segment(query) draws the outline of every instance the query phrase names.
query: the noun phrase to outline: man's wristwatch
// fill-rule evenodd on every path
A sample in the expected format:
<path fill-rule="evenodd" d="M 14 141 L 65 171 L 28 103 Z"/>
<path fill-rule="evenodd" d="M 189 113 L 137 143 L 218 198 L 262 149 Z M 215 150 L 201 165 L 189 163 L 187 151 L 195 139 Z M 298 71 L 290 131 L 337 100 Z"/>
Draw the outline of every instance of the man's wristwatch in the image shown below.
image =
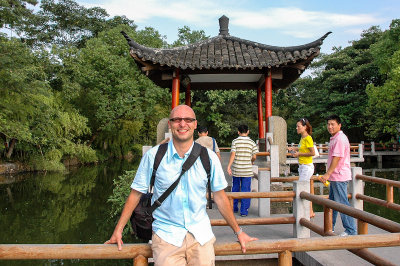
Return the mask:
<path fill-rule="evenodd" d="M 240 227 L 239 226 L 239 231 L 233 233 L 236 235 L 237 236 L 243 232 L 242 228 Z"/>

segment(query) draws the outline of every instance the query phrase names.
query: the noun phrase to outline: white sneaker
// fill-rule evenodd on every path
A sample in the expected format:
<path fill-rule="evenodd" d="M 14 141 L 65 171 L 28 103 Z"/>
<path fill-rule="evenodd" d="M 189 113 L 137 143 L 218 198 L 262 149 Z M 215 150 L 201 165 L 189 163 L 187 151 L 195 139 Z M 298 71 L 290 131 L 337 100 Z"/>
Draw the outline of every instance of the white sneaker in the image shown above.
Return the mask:
<path fill-rule="evenodd" d="M 338 236 L 345 237 L 349 235 L 346 231 L 345 231 L 343 232 Z"/>

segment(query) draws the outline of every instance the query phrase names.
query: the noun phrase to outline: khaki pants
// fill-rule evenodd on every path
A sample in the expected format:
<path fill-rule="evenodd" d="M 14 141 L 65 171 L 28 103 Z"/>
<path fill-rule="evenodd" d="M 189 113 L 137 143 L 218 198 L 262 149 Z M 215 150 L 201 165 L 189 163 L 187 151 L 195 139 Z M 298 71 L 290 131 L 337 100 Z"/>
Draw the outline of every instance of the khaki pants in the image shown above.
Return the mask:
<path fill-rule="evenodd" d="M 153 257 L 155 266 L 181 266 L 185 265 L 202 266 L 200 265 L 209 266 L 215 266 L 215 260 L 214 247 L 213 245 L 216 240 L 215 237 L 206 243 L 202 247 L 198 242 L 191 233 L 188 232 L 185 238 L 181 247 L 177 247 L 164 241 L 160 237 L 153 233 L 152 240 L 152 245 Z"/>

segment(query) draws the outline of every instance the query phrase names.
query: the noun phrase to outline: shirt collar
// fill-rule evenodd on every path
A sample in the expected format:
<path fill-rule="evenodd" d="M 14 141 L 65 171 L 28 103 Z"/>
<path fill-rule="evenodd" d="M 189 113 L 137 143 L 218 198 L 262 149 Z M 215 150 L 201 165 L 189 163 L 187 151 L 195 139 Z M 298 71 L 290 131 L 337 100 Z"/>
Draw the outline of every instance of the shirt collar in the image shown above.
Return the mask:
<path fill-rule="evenodd" d="M 173 140 L 172 140 L 168 142 L 167 159 L 167 161 L 169 164 L 174 157 L 175 155 L 178 159 L 179 157 L 179 156 L 173 144 Z M 194 140 L 192 144 L 192 145 L 187 152 L 186 152 L 184 157 L 187 157 L 191 152 L 194 145 Z"/>
<path fill-rule="evenodd" d="M 342 131 L 341 130 L 339 131 L 333 136 L 331 136 L 330 140 L 331 138 L 331 140 L 336 139 L 341 133 L 342 135 Z"/>

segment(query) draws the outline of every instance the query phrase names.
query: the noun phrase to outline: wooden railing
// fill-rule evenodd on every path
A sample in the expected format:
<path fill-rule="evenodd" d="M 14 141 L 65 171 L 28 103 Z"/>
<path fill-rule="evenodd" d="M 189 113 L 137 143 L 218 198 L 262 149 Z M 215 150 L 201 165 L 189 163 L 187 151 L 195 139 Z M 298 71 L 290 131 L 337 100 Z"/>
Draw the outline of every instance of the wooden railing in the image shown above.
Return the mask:
<path fill-rule="evenodd" d="M 400 181 L 389 180 L 387 179 L 369 176 L 363 175 L 356 175 L 356 179 L 362 180 L 368 182 L 385 185 L 386 187 L 386 200 L 379 199 L 374 197 L 368 196 L 361 194 L 357 194 L 355 198 L 371 203 L 386 207 L 386 208 L 393 209 L 399 211 L 400 211 L 400 205 L 395 203 L 394 202 L 394 187 L 400 188 Z"/>
<path fill-rule="evenodd" d="M 385 143 L 372 142 L 368 143 L 363 143 L 364 145 L 364 150 L 373 152 L 376 151 L 399 151 L 400 149 L 400 143 Z"/>
<path fill-rule="evenodd" d="M 332 231 L 332 210 L 335 210 L 355 218 L 358 219 L 358 234 L 365 235 L 368 233 L 368 223 L 389 232 L 396 233 L 400 232 L 400 224 L 373 214 L 342 204 L 310 194 L 306 192 L 300 192 L 300 198 L 308 200 L 316 204 L 322 205 L 324 208 L 324 227 L 322 228 L 315 225 L 305 218 L 300 219 L 300 224 L 321 235 L 330 236 L 336 235 Z M 394 264 L 374 254 L 366 249 L 353 249 L 352 247 L 349 251 L 372 263 L 376 265 L 394 265 Z M 399 241 L 398 245 L 400 245 L 400 237 Z"/>
<path fill-rule="evenodd" d="M 393 265 L 392 263 L 372 253 L 364 248 L 375 247 L 400 246 L 400 224 L 367 212 L 329 200 L 322 196 L 318 196 L 305 192 L 300 192 L 300 198 L 324 206 L 324 218 L 323 227 L 311 223 L 308 219 L 300 218 L 301 225 L 321 235 L 328 236 L 336 236 L 332 231 L 332 210 L 338 211 L 358 219 L 358 236 L 319 238 L 272 240 L 261 240 L 246 244 L 247 254 L 261 254 L 278 253 L 278 265 L 292 265 L 292 252 L 297 251 L 331 250 L 338 249 L 347 249 L 364 259 L 374 264 L 381 265 Z M 26 259 L 30 260 L 45 259 L 134 259 L 134 265 L 148 265 L 148 259 L 152 257 L 151 247 L 147 244 L 124 244 L 122 251 L 118 251 L 116 245 L 92 244 L 66 244 L 46 245 L 36 244 L 28 245 L 0 244 L 0 260 L 19 260 Z M 277 191 L 273 192 L 228 192 L 227 195 L 231 202 L 235 198 L 268 198 L 283 201 L 293 201 L 296 194 L 294 191 Z M 400 187 L 400 182 L 356 174 L 355 179 L 386 185 L 387 189 L 385 204 L 379 204 L 397 210 L 399 205 L 393 203 L 393 187 Z M 293 224 L 297 223 L 295 216 L 287 217 L 266 217 L 237 219 L 239 225 Z M 216 243 L 214 247 L 216 256 L 229 255 L 242 255 L 239 243 L 235 242 Z M 392 233 L 368 235 L 368 223 Z M 292 177 L 271 178 L 271 182 L 292 182 L 298 179 L 297 175 Z M 226 220 L 220 219 L 212 219 L 210 223 L 214 226 L 227 226 Z M 368 201 L 372 197 L 356 194 L 357 198 Z M 375 199 L 369 202 L 374 203 L 380 199 Z M 312 180 L 319 179 L 313 176 Z"/>
<path fill-rule="evenodd" d="M 328 155 L 329 146 L 325 143 L 326 144 L 316 144 L 316 146 L 320 155 Z M 362 147 L 362 145 L 356 143 L 352 143 L 350 146 L 350 155 L 359 155 L 360 153 L 360 147 Z M 288 145 L 288 147 L 298 147 L 298 144 L 293 144 Z M 288 151 L 287 156 L 288 157 L 292 156 L 291 155 Z"/>
<path fill-rule="evenodd" d="M 146 244 L 124 244 L 122 250 L 118 251 L 116 245 L 94 244 L 58 244 L 54 245 L 44 244 L 0 244 L 0 260 L 27 260 L 50 259 L 133 259 L 136 266 L 148 265 L 148 258 L 152 258 L 152 253 L 150 245 Z M 278 265 L 292 265 L 292 252 L 349 249 L 355 249 L 375 247 L 388 247 L 400 245 L 400 234 L 377 234 L 375 235 L 368 235 L 352 236 L 344 238 L 339 237 L 319 238 L 274 240 L 263 240 L 247 243 L 246 248 L 246 254 L 265 254 L 278 253 Z M 214 248 L 216 256 L 234 255 L 243 255 L 239 242 L 229 242 L 227 243 L 215 243 Z"/>

